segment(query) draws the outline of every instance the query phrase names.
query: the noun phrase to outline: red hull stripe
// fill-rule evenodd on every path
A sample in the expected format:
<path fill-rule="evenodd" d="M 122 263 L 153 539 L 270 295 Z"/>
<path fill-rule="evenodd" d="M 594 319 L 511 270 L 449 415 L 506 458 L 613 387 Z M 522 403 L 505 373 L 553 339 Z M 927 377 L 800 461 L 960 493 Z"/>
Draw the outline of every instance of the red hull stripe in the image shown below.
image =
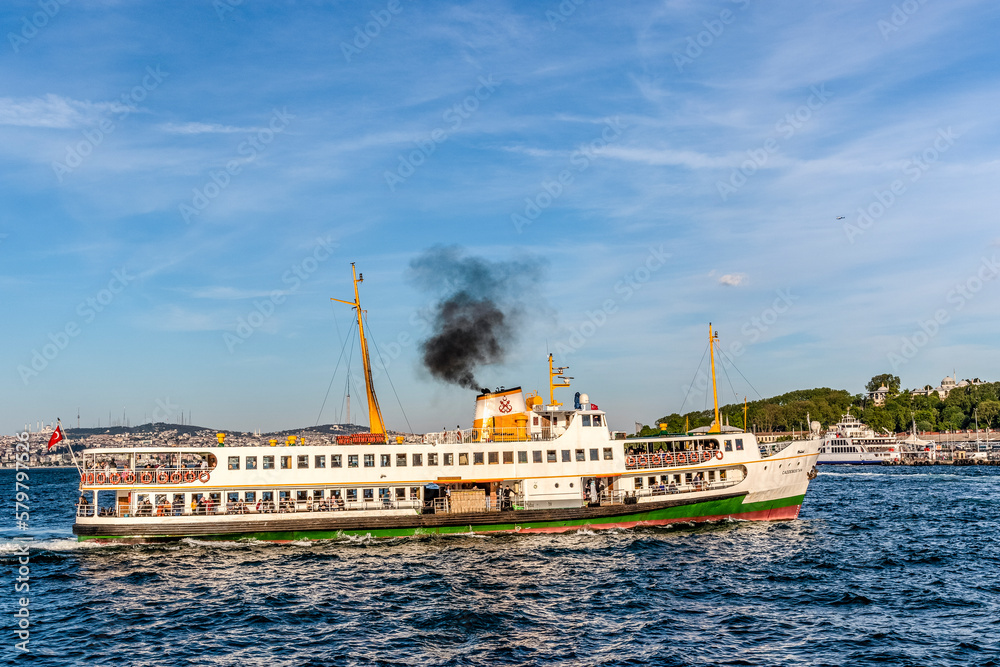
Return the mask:
<path fill-rule="evenodd" d="M 716 515 L 637 521 L 626 521 L 614 523 L 587 524 L 583 525 L 550 527 L 526 528 L 514 531 L 520 533 L 553 533 L 572 532 L 584 529 L 597 530 L 601 529 L 618 528 L 630 529 L 639 526 L 660 526 L 675 523 L 695 523 L 733 519 L 737 520 L 758 521 L 793 520 L 798 517 L 801 505 L 793 505 L 779 508 L 735 514 Z"/>

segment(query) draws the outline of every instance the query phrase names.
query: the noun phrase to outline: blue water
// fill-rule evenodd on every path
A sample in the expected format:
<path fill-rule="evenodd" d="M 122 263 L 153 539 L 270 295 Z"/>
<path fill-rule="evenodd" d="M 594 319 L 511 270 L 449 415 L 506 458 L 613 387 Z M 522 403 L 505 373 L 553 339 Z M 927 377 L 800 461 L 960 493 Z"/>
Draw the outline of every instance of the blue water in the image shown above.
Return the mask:
<path fill-rule="evenodd" d="M 981 468 L 840 468 L 822 472 L 812 485 L 798 521 L 771 524 L 730 522 L 715 525 L 546 535 L 418 537 L 379 541 L 356 539 L 290 544 L 184 542 L 170 545 L 98 546 L 76 544 L 70 530 L 77 477 L 74 471 L 31 471 L 32 516 L 30 655 L 16 657 L 14 627 L 16 558 L 12 556 L 14 472 L 0 471 L 0 556 L 6 566 L 0 602 L 4 620 L 4 660 L 39 665 L 540 665 L 1000 665 L 1000 470 Z"/>

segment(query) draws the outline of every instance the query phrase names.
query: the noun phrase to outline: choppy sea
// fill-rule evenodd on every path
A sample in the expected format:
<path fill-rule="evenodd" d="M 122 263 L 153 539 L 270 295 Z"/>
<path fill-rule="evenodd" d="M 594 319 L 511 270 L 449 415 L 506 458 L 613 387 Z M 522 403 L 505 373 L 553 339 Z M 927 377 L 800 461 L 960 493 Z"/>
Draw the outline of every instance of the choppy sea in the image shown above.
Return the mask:
<path fill-rule="evenodd" d="M 351 539 L 286 544 L 183 542 L 168 545 L 100 546 L 77 543 L 70 532 L 78 477 L 73 469 L 30 471 L 30 521 L 25 534 L 14 524 L 15 472 L 0 470 L 0 548 L 4 663 L 43 665 L 265 665 L 269 667 L 316 665 L 752 665 L 897 665 L 901 666 L 1000 665 L 1000 470 L 993 468 L 826 468 L 812 484 L 798 521 L 777 523 L 726 522 L 712 525 L 540 535 L 418 537 L 385 540 Z M 15 593 L 20 565 L 13 537 L 33 536 L 28 558 L 30 593 Z M 20 599 L 28 597 L 28 654 L 16 648 Z"/>

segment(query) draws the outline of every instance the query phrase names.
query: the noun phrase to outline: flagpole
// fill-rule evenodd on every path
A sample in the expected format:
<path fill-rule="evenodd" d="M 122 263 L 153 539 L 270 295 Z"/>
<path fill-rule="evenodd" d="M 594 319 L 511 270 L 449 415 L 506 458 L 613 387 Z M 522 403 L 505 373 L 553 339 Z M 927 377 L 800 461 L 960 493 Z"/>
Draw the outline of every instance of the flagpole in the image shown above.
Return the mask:
<path fill-rule="evenodd" d="M 75 453 L 72 447 L 68 438 L 65 434 L 65 431 L 61 429 L 61 419 L 57 419 L 57 427 L 60 431 L 66 441 L 66 445 L 70 452 L 74 464 L 78 471 L 82 476 L 83 472 L 75 456 Z"/>

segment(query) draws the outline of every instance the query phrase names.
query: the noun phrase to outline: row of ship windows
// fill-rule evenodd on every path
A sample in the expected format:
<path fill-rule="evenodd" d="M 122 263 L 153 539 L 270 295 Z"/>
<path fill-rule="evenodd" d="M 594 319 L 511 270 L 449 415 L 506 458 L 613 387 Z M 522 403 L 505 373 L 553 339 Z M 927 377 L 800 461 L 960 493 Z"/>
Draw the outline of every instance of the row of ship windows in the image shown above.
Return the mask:
<path fill-rule="evenodd" d="M 828 453 L 856 453 L 860 451 L 857 447 L 851 446 L 845 446 L 839 447 L 833 446 L 835 447 L 827 447 Z"/>
<path fill-rule="evenodd" d="M 514 464 L 515 453 L 519 464 L 529 463 L 529 451 L 493 451 L 493 452 L 458 453 L 458 465 L 475 465 L 500 463 L 502 457 L 503 464 Z M 588 451 L 584 449 L 566 450 L 535 450 L 531 452 L 531 462 L 539 463 L 573 462 L 582 462 L 588 460 Z M 310 468 L 310 455 L 286 456 L 261 456 L 261 469 L 275 469 L 276 459 L 281 469 L 292 469 L 294 457 L 297 470 Z M 420 453 L 379 454 L 379 467 L 391 467 L 395 456 L 395 467 L 406 467 L 409 461 L 413 466 L 424 466 L 424 454 Z M 331 468 L 343 468 L 343 454 L 324 455 L 314 455 L 311 468 L 326 469 L 328 459 Z M 253 470 L 258 468 L 258 456 L 229 456 L 228 461 L 228 470 L 239 470 L 243 458 L 244 469 Z M 375 467 L 375 454 L 352 454 L 346 456 L 348 468 L 360 468 L 362 463 L 365 468 Z M 426 453 L 426 465 L 433 466 L 441 465 L 450 466 L 455 464 L 455 453 Z M 602 451 L 598 448 L 589 449 L 589 461 L 606 460 L 613 460 L 612 448 L 606 447 Z"/>
<path fill-rule="evenodd" d="M 648 488 L 654 489 L 659 486 L 670 485 L 690 484 L 706 481 L 702 476 L 702 473 L 689 473 L 668 475 L 652 476 L 648 476 Z M 636 477 L 634 480 L 634 488 L 637 490 L 642 489 L 644 485 L 644 481 L 642 477 Z M 707 472 L 707 482 L 712 483 L 716 481 L 716 471 L 711 470 Z M 721 482 L 727 480 L 727 474 L 725 470 L 719 470 L 717 479 Z"/>

